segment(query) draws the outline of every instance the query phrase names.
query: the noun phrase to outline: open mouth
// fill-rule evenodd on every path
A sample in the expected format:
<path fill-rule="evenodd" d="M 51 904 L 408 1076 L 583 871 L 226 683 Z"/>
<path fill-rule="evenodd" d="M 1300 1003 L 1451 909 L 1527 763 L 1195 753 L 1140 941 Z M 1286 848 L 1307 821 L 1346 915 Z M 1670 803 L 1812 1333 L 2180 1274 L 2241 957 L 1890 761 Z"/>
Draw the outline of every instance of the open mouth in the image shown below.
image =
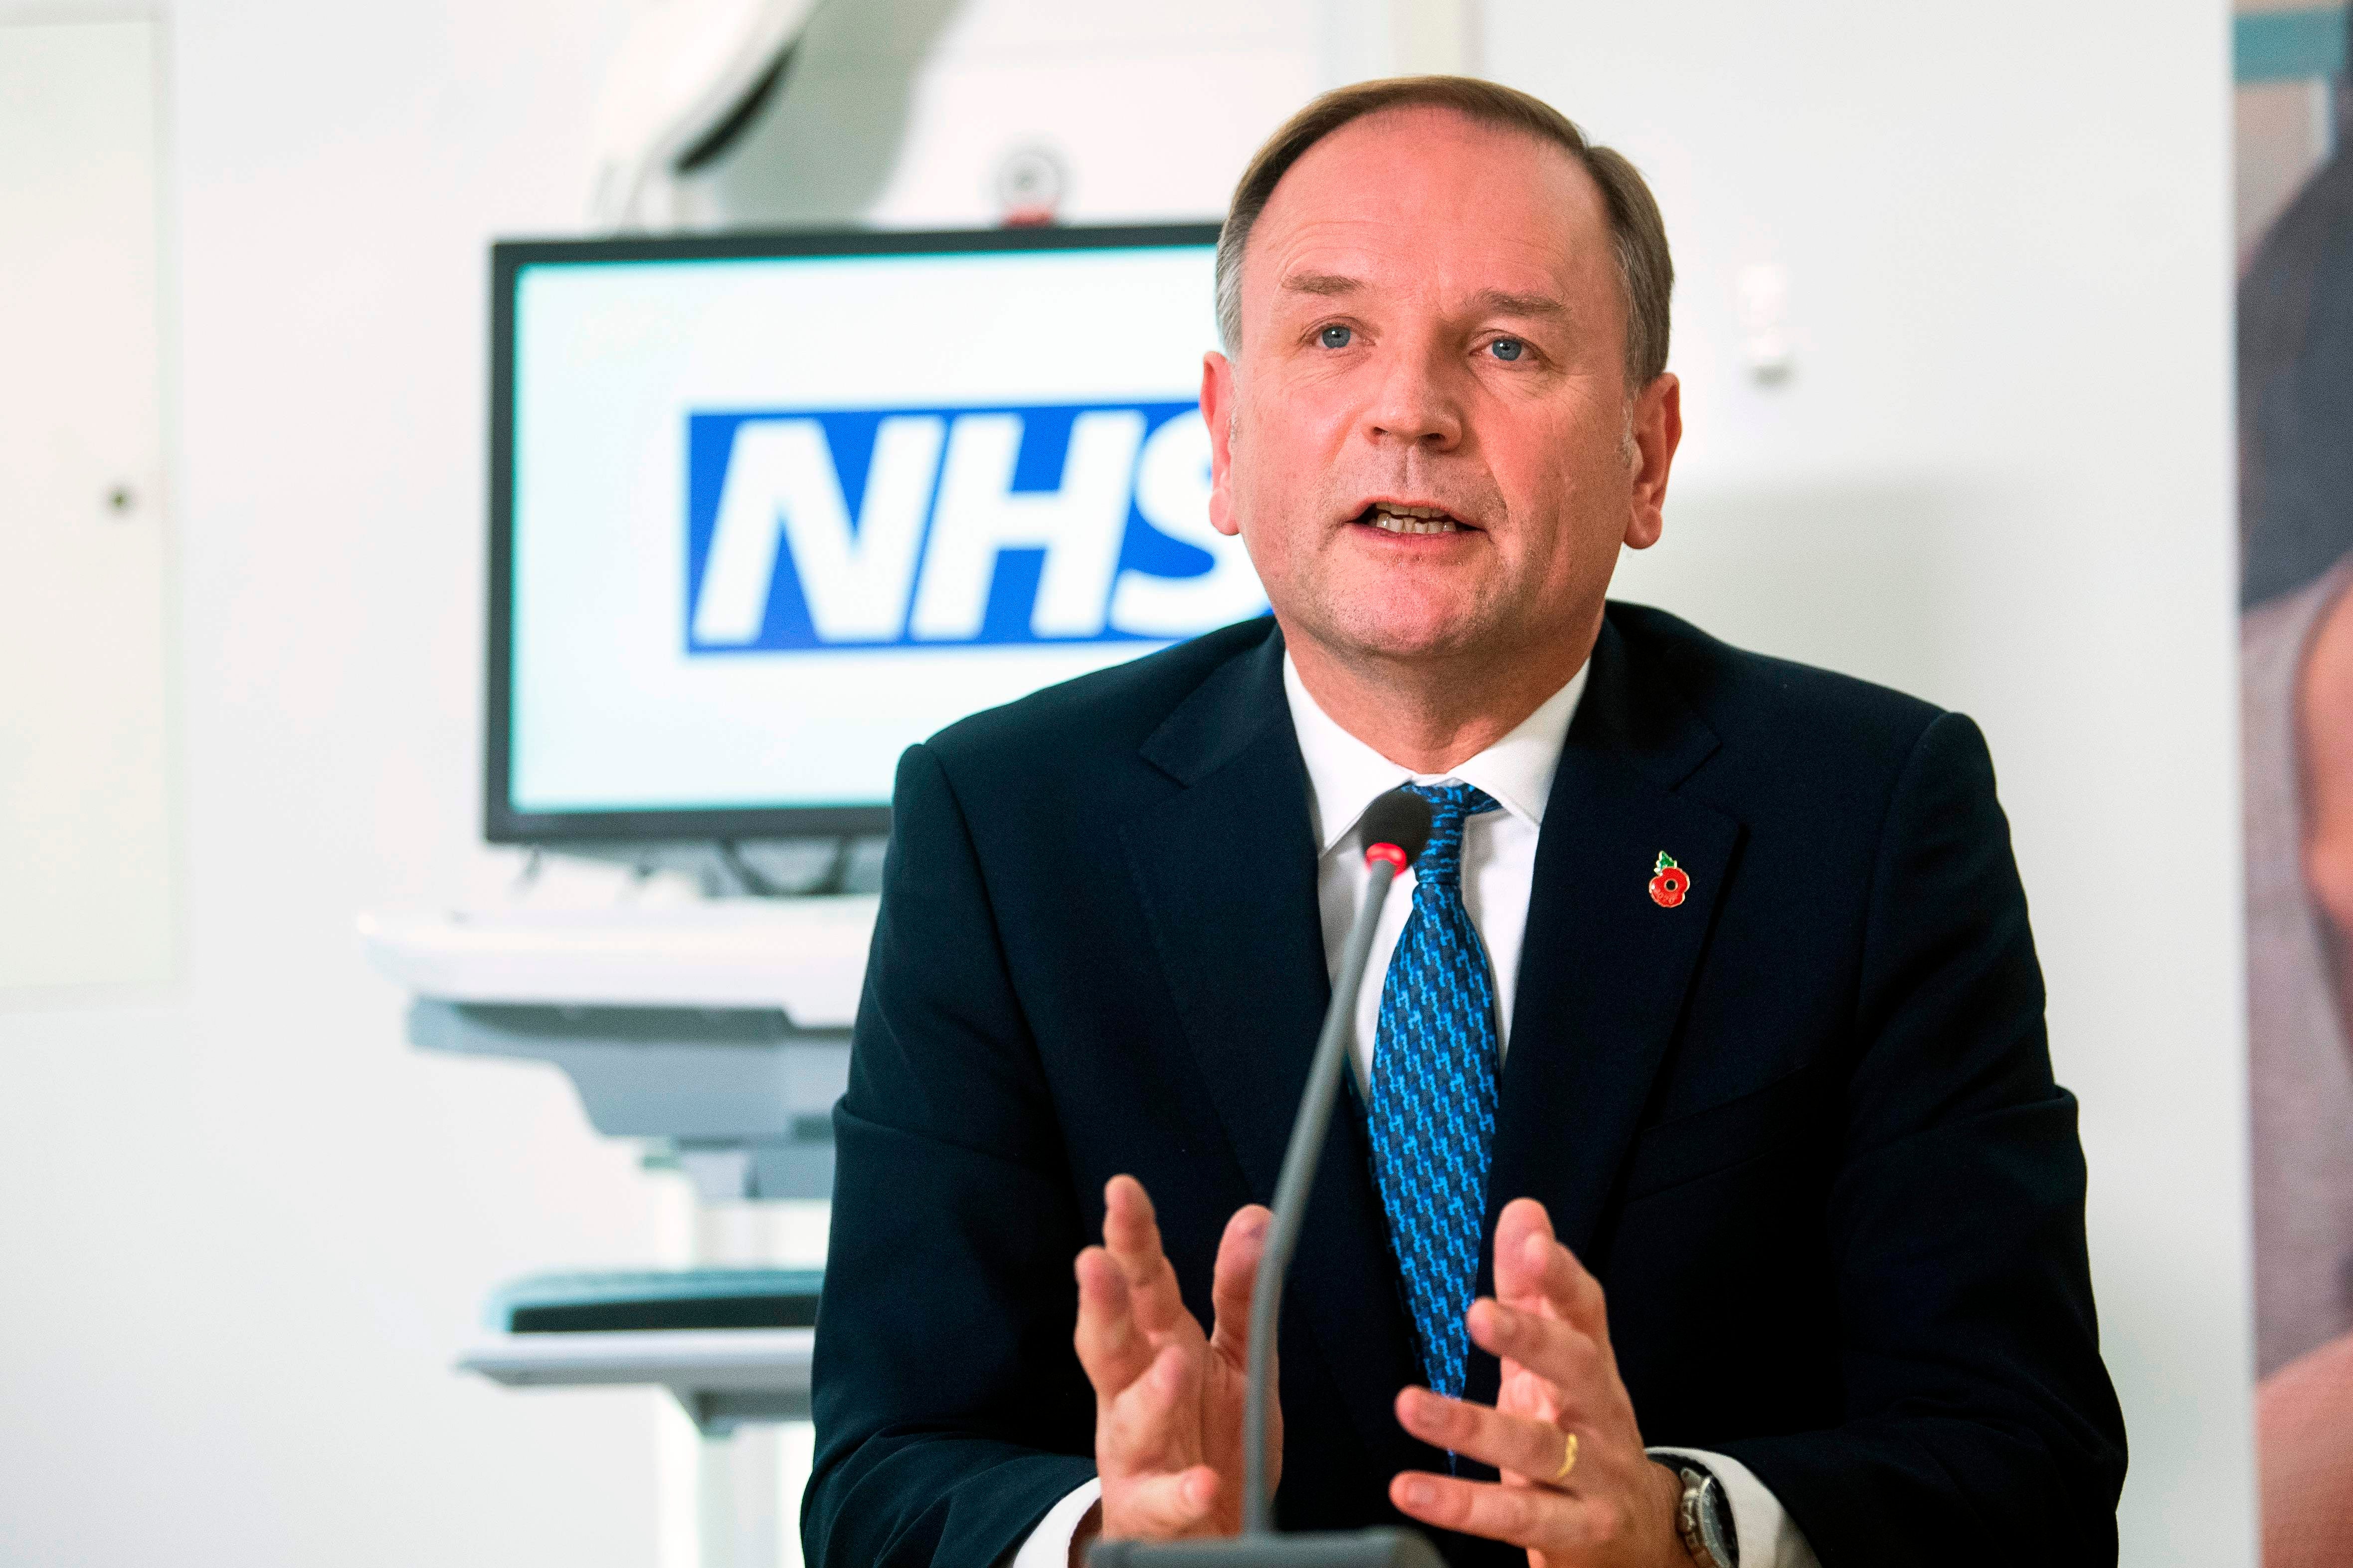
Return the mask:
<path fill-rule="evenodd" d="M 1395 534 L 1418 535 L 1450 533 L 1475 530 L 1474 525 L 1464 522 L 1440 508 L 1389 502 L 1375 502 L 1358 515 L 1356 521 Z"/>

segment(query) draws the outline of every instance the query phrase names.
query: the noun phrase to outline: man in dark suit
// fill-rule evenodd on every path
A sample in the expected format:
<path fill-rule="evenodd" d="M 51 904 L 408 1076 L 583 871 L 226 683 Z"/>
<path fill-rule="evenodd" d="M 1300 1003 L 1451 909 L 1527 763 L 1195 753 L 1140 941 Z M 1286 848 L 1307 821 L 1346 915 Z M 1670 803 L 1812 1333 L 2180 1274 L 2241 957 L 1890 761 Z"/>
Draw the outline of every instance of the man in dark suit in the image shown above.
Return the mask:
<path fill-rule="evenodd" d="M 1984 743 L 1968 720 L 1863 684 L 1735 651 L 1662 613 L 1604 603 L 1618 549 L 1654 542 L 1681 419 L 1666 357 L 1670 261 L 1656 209 L 1635 171 L 1535 100 L 1485 83 L 1419 78 L 1327 94 L 1278 133 L 1243 177 L 1219 251 L 1221 339 L 1204 374 L 1218 527 L 1245 538 L 1275 613 L 963 722 L 908 753 L 838 1144 L 836 1209 L 817 1363 L 818 1462 L 803 1513 L 808 1558 L 823 1564 L 1072 1563 L 1093 1535 L 1172 1537 L 1235 1528 L 1244 1329 L 1265 1212 L 1359 879 L 1352 834 L 1369 800 L 1403 784 L 1430 798 L 1438 829 L 1385 921 L 1356 1026 L 1349 1110 L 1335 1120 L 1283 1311 L 1278 1520 L 1291 1529 L 1419 1521 L 1458 1563 L 1766 1565 L 2114 1561 L 2124 1437 L 2092 1318 L 2073 1100 L 2050 1077 L 2039 972 Z"/>

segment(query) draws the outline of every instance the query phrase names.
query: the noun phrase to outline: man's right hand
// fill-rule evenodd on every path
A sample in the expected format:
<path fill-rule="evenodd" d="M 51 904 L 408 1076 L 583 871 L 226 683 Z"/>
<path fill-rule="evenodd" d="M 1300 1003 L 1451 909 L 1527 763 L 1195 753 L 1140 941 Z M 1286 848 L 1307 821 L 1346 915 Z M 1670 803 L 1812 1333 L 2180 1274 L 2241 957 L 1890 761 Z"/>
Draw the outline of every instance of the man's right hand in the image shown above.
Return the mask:
<path fill-rule="evenodd" d="M 1175 1271 L 1164 1253 L 1151 1202 L 1140 1183 L 1124 1174 L 1107 1184 L 1103 1246 L 1087 1247 L 1075 1260 L 1080 1300 L 1074 1345 L 1097 1395 L 1096 1458 L 1101 1485 L 1100 1533 L 1104 1537 L 1159 1540 L 1239 1534 L 1249 1321 L 1255 1279 L 1271 1215 L 1263 1205 L 1246 1205 L 1231 1217 L 1221 1240 L 1212 1284 L 1213 1328 L 1207 1335 L 1183 1304 Z M 1279 1407 L 1271 1421 L 1268 1488 L 1279 1479 L 1282 1436 Z M 1072 1559 L 1083 1551 L 1088 1531 L 1082 1526 Z"/>

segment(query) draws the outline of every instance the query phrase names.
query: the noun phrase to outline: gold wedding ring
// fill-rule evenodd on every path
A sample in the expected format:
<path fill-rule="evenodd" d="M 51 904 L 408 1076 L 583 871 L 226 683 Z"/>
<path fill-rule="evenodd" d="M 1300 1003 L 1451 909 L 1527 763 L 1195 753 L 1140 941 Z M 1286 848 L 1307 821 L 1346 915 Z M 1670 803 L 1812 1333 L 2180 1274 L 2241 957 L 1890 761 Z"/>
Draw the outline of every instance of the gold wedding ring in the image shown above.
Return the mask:
<path fill-rule="evenodd" d="M 1577 1461 L 1578 1450 L 1578 1438 L 1574 1431 L 1564 1434 L 1566 1440 L 1564 1456 L 1558 1468 L 1546 1484 L 1558 1486 L 1568 1477 Z"/>

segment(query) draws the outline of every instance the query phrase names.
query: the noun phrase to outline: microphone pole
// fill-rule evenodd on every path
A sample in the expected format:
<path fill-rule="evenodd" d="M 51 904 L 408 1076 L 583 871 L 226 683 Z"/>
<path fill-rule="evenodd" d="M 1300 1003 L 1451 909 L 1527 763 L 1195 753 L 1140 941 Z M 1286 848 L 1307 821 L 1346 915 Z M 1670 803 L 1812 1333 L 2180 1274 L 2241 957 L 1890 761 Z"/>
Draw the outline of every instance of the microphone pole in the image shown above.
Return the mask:
<path fill-rule="evenodd" d="M 1417 859 L 1431 832 L 1430 806 L 1419 795 L 1402 788 L 1377 799 L 1359 827 L 1366 871 L 1365 893 L 1344 946 L 1331 996 L 1276 1187 L 1268 1234 L 1255 1281 L 1250 1316 L 1244 1439 L 1243 1532 L 1239 1538 L 1157 1543 L 1125 1541 L 1100 1542 L 1090 1550 L 1089 1568 L 1444 1568 L 1432 1545 L 1416 1531 L 1394 1529 L 1291 1535 L 1274 1533 L 1267 1485 L 1268 1443 L 1274 1395 L 1272 1370 L 1282 1298 L 1348 1052 L 1347 1044 L 1375 932 L 1395 877 Z"/>

